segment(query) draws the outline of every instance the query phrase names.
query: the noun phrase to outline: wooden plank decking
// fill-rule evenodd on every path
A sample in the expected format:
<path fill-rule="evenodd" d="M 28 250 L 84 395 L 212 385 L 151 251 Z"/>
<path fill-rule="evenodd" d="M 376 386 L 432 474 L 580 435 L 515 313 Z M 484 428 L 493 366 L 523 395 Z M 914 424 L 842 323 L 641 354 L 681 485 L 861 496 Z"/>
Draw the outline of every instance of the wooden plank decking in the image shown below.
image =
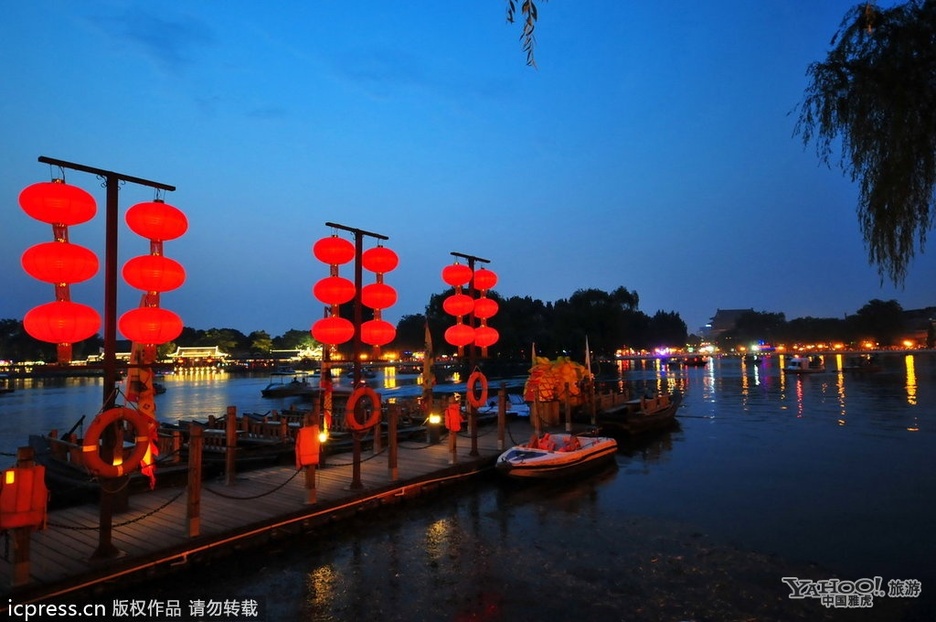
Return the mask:
<path fill-rule="evenodd" d="M 372 451 L 362 451 L 360 469 L 361 489 L 350 490 L 353 475 L 351 453 L 328 456 L 325 466 L 316 469 L 315 503 L 308 505 L 304 474 L 291 466 L 272 467 L 240 473 L 230 487 L 222 480 L 205 481 L 201 494 L 200 535 L 193 537 L 186 536 L 186 487 L 159 489 L 129 496 L 129 510 L 113 515 L 112 543 L 122 554 L 114 559 L 91 561 L 99 543 L 99 508 L 96 503 L 49 511 L 47 529 L 32 533 L 30 548 L 30 584 L 13 588 L 11 559 L 12 538 L 7 539 L 6 553 L 0 561 L 0 611 L 5 611 L 11 596 L 16 603 L 61 598 L 102 587 L 118 578 L 159 575 L 200 556 L 219 555 L 241 546 L 258 545 L 280 535 L 307 530 L 341 516 L 417 495 L 449 482 L 468 477 L 490 468 L 504 445 L 513 445 L 512 439 L 525 440 L 531 431 L 527 422 L 511 421 L 504 442 L 498 440 L 496 424 L 478 427 L 478 456 L 470 456 L 471 440 L 464 428 L 457 437 L 457 461 L 453 465 L 445 436 L 438 445 L 408 441 L 399 444 L 397 478 L 392 479 L 386 448 L 375 456 Z"/>

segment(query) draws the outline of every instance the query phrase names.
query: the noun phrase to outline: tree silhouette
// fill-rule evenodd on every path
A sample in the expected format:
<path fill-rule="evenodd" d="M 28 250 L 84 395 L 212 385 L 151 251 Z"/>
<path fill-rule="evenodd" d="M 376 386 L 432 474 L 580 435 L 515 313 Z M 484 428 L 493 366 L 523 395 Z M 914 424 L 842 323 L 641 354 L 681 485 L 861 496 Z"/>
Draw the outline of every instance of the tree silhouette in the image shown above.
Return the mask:
<path fill-rule="evenodd" d="M 936 208 L 936 0 L 912 0 L 884 11 L 868 2 L 849 9 L 832 41 L 832 48 L 824 62 L 813 63 L 807 72 L 812 80 L 806 91 L 795 130 L 806 144 L 815 139 L 819 158 L 829 165 L 834 149 L 841 148 L 838 165 L 859 184 L 858 215 L 869 254 L 869 263 L 876 264 L 882 279 L 888 277 L 896 284 L 902 284 L 918 245 L 922 253 Z"/>

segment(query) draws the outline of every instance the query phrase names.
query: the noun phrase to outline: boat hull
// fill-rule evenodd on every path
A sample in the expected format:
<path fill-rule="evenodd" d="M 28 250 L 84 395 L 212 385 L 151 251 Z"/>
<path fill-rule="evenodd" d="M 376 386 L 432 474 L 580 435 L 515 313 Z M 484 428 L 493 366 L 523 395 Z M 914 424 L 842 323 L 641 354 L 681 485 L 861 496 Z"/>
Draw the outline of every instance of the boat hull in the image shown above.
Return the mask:
<path fill-rule="evenodd" d="M 667 396 L 659 401 L 642 399 L 631 400 L 613 408 L 601 412 L 596 415 L 596 423 L 604 433 L 614 436 L 621 436 L 637 435 L 671 428 L 676 425 L 676 413 L 681 402 L 681 396 L 677 394 Z"/>
<path fill-rule="evenodd" d="M 497 459 L 495 467 L 498 472 L 508 477 L 516 479 L 555 479 L 568 477 L 588 471 L 613 460 L 617 450 L 617 443 L 613 438 L 603 437 L 577 437 L 580 444 L 580 449 L 568 451 L 560 450 L 572 435 L 557 434 L 552 437 L 559 449 L 555 450 L 542 449 L 519 445 L 507 450 Z"/>

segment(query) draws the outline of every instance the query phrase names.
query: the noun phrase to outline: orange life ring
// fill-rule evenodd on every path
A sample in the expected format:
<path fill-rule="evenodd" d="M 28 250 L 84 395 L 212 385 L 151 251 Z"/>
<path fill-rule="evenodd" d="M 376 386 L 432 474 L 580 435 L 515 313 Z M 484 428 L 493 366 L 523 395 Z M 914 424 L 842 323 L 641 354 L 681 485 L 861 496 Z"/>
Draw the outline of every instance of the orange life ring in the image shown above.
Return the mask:
<path fill-rule="evenodd" d="M 96 416 L 89 426 L 82 443 L 82 451 L 83 463 L 87 469 L 97 476 L 116 478 L 133 471 L 139 466 L 145 455 L 150 443 L 149 424 L 147 418 L 134 409 L 123 407 L 116 407 L 107 410 Z M 130 456 L 122 461 L 119 465 L 107 464 L 100 457 L 98 444 L 101 436 L 106 428 L 120 419 L 128 421 L 133 427 L 135 431 L 135 446 Z"/>
<path fill-rule="evenodd" d="M 371 387 L 359 387 L 351 393 L 345 407 L 345 422 L 348 428 L 357 431 L 368 429 L 377 425 L 381 410 L 380 397 Z M 363 424 L 358 421 L 355 413 L 357 402 L 363 397 L 367 397 L 371 402 L 373 406 L 370 417 Z"/>
<path fill-rule="evenodd" d="M 487 402 L 488 396 L 488 383 L 484 374 L 479 371 L 474 371 L 469 377 L 467 383 L 467 402 L 476 409 L 481 407 Z M 481 386 L 481 391 L 480 396 L 475 396 L 475 386 L 478 382 Z"/>

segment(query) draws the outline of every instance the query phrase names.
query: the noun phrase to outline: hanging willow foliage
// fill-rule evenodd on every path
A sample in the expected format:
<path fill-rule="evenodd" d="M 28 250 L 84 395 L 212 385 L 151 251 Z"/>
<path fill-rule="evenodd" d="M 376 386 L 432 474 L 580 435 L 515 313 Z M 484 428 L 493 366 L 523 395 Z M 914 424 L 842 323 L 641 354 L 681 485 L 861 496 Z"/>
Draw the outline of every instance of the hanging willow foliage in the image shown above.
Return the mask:
<path fill-rule="evenodd" d="M 523 49 L 526 53 L 527 57 L 527 65 L 536 68 L 534 52 L 535 42 L 534 32 L 538 15 L 537 8 L 533 0 L 521 0 L 521 13 L 523 17 L 523 25 L 520 37 Z M 515 20 L 516 8 L 516 4 L 515 0 L 507 0 L 507 10 L 506 14 L 507 22 L 512 24 Z"/>
<path fill-rule="evenodd" d="M 901 285 L 917 249 L 924 251 L 927 233 L 936 214 L 936 0 L 912 0 L 884 11 L 868 3 L 853 7 L 844 17 L 825 61 L 812 64 L 807 73 L 811 81 L 806 91 L 795 130 L 806 144 L 815 139 L 819 158 L 829 165 L 835 149 L 841 147 L 838 165 L 859 184 L 858 214 L 871 265 L 877 265 L 882 282 L 886 277 Z"/>

